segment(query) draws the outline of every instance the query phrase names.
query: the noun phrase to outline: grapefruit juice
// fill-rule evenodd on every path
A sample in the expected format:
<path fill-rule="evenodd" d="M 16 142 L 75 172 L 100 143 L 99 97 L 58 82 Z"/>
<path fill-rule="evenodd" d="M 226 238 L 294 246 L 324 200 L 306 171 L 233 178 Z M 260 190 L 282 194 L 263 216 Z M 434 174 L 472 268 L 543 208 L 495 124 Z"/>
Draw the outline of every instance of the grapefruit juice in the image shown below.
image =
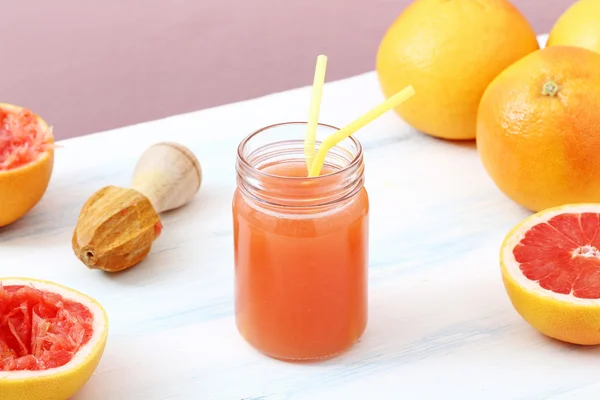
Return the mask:
<path fill-rule="evenodd" d="M 320 176 L 309 178 L 304 156 L 303 140 L 306 123 L 284 123 L 261 129 L 248 137 L 239 145 L 236 170 L 238 184 L 233 200 L 236 323 L 240 333 L 248 343 L 261 352 L 275 358 L 289 360 L 307 360 L 328 358 L 346 350 L 359 340 L 367 324 L 368 225 L 369 201 L 364 185 L 364 168 L 361 144 L 356 139 L 348 138 L 330 150 Z M 319 124 L 318 135 L 332 134 L 337 128 Z"/>

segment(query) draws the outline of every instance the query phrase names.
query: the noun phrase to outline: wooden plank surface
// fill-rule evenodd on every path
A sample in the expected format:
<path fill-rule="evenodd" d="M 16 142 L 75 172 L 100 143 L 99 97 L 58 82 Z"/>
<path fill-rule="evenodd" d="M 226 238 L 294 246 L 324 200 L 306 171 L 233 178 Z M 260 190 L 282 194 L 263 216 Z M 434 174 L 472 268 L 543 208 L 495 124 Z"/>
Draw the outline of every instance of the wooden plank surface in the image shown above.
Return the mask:
<path fill-rule="evenodd" d="M 530 328 L 514 311 L 503 289 L 497 258 L 501 241 L 510 228 L 529 213 L 505 198 L 483 171 L 474 144 L 456 144 L 430 138 L 411 129 L 390 112 L 355 135 L 365 146 L 366 186 L 371 198 L 370 287 L 369 324 L 361 342 L 345 355 L 319 364 L 286 364 L 258 354 L 243 341 L 234 327 L 231 198 L 235 187 L 234 154 L 239 141 L 251 131 L 271 123 L 306 119 L 311 89 L 303 88 L 252 100 L 61 142 L 51 186 L 40 204 L 20 222 L 0 230 L 0 276 L 30 276 L 59 282 L 95 297 L 105 306 L 110 318 L 110 334 L 105 354 L 94 376 L 75 400 L 251 399 L 499 399 L 564 399 L 597 397 L 600 379 L 600 349 L 570 346 L 545 338 Z M 201 190 L 192 204 L 163 216 L 164 230 L 145 262 L 123 273 L 111 275 L 86 269 L 74 256 L 69 243 L 80 208 L 91 193 L 108 184 L 128 186 L 137 157 L 150 145 L 163 140 L 177 141 L 189 147 L 198 156 L 205 174 Z M 340 127 L 382 100 L 374 72 L 325 85 L 321 120 Z"/>

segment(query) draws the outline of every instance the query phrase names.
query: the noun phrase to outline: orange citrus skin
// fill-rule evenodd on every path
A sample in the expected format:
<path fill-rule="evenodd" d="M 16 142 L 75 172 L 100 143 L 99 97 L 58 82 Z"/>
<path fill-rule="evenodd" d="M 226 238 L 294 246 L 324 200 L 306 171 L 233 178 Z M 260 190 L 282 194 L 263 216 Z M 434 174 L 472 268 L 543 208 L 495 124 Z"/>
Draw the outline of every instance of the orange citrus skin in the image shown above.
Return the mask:
<path fill-rule="evenodd" d="M 568 46 L 554 46 L 536 52 L 515 63 L 500 74 L 488 87 L 480 104 L 477 127 L 477 147 L 483 165 L 500 190 L 513 200 L 528 209 L 535 211 L 570 203 L 600 202 L 600 111 L 600 54 L 585 49 Z"/>
<path fill-rule="evenodd" d="M 532 218 L 542 213 L 550 212 L 563 209 L 567 212 L 570 205 L 565 205 L 544 210 L 525 219 L 515 226 L 507 235 L 502 245 L 500 256 L 501 273 L 504 286 L 511 303 L 520 316 L 530 325 L 539 332 L 549 337 L 569 343 L 584 345 L 595 345 L 600 344 L 600 305 L 578 304 L 545 296 L 540 293 L 529 290 L 518 283 L 507 271 L 506 261 L 503 255 L 509 239 L 525 224 Z"/>
<path fill-rule="evenodd" d="M 541 333 L 549 337 L 569 343 L 584 345 L 595 345 L 600 344 L 600 306 L 581 305 L 544 297 L 521 287 L 514 279 L 506 274 L 503 266 L 502 278 L 507 293 L 514 308 L 526 322 Z"/>
<path fill-rule="evenodd" d="M 416 0 L 409 5 L 389 28 L 379 46 L 376 63 L 376 69 L 383 94 L 388 98 L 408 85 L 412 85 L 417 93 L 411 99 L 394 109 L 404 120 L 418 130 L 436 137 L 459 140 L 474 139 L 476 135 L 476 120 L 478 105 L 487 85 L 505 68 L 522 57 L 538 49 L 539 45 L 534 31 L 522 14 L 507 0 Z"/>
<path fill-rule="evenodd" d="M 3 393 L 2 400 L 62 400 L 69 399 L 83 388 L 84 385 L 88 382 L 99 363 L 102 357 L 106 343 L 106 337 L 103 337 L 101 343 L 93 350 L 94 354 L 87 360 L 74 369 L 64 373 L 41 377 L 33 377 L 27 378 L 20 382 L 13 382 L 7 383 L 0 381 L 0 387 Z"/>
<path fill-rule="evenodd" d="M 0 227 L 13 223 L 22 217 L 32 209 L 41 199 L 46 191 L 53 171 L 54 161 L 54 150 L 50 149 L 34 162 L 26 165 L 22 167 L 6 171 L 0 171 Z M 12 104 L 0 103 L 0 108 L 16 112 L 21 108 Z M 39 121 L 44 127 L 48 127 L 45 121 L 38 116 Z"/>
<path fill-rule="evenodd" d="M 551 30 L 546 46 L 567 45 L 576 46 L 586 48 L 600 53 L 600 1 L 596 0 L 579 0 L 567 9 L 559 18 Z"/>
<path fill-rule="evenodd" d="M 2 400 L 63 400 L 71 398 L 77 392 L 88 382 L 103 356 L 108 336 L 108 317 L 103 307 L 94 299 L 80 292 L 52 282 L 30 278 L 8 277 L 0 278 L 0 282 L 20 280 L 24 285 L 40 283 L 48 285 L 73 293 L 79 298 L 85 298 L 87 302 L 93 304 L 101 311 L 101 315 L 95 314 L 94 317 L 102 319 L 105 327 L 97 341 L 86 357 L 74 367 L 68 370 L 44 376 L 37 376 L 34 371 L 28 376 L 21 379 L 5 380 L 0 377 L 0 391 Z"/>

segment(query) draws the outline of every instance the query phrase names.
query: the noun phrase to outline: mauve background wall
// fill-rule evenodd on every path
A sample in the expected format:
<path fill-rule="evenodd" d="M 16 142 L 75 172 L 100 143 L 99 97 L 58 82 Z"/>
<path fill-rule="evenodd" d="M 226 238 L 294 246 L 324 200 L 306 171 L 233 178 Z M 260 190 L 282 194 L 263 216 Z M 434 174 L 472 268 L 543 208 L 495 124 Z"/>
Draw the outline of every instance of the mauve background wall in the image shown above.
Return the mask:
<path fill-rule="evenodd" d="M 58 139 L 85 134 L 254 97 L 311 83 L 316 54 L 324 53 L 329 56 L 327 80 L 334 80 L 372 70 L 379 41 L 389 25 L 410 1 L 406 0 L 110 0 L 96 1 L 74 0 L 2 0 L 2 22 L 0 26 L 0 100 L 30 107 L 53 124 Z M 538 33 L 545 33 L 573 0 L 512 0 L 531 22 Z"/>

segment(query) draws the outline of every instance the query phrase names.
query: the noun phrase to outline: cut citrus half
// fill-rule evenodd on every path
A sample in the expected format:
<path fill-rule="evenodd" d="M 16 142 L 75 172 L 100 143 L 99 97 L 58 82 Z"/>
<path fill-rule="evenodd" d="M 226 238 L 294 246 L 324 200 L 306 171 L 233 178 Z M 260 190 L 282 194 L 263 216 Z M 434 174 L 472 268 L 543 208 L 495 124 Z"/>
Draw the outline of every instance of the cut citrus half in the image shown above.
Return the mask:
<path fill-rule="evenodd" d="M 81 389 L 91 376 L 102 356 L 107 338 L 108 328 L 107 315 L 100 304 L 88 296 L 60 285 L 50 282 L 24 278 L 0 278 L 0 399 L 5 400 L 66 400 Z"/>
<path fill-rule="evenodd" d="M 51 129 L 44 120 L 29 110 L 21 107 L 0 102 L 0 227 L 7 225 L 19 219 L 33 208 L 43 196 L 46 190 L 52 174 L 54 162 L 54 143 Z"/>
<path fill-rule="evenodd" d="M 508 295 L 517 312 L 533 327 L 547 336 L 570 343 L 586 345 L 600 344 L 600 204 L 574 204 L 548 209 L 534 214 L 520 222 L 506 237 L 503 243 L 500 256 L 502 277 Z"/>

